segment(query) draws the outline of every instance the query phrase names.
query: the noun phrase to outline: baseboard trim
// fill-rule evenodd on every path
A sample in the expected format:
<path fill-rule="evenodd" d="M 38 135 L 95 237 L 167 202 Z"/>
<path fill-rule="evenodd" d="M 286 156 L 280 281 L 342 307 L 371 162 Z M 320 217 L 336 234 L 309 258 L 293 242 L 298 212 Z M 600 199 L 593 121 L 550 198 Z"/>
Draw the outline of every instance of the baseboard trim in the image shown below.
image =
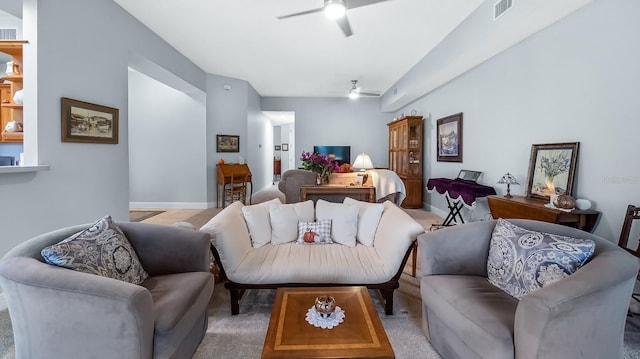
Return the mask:
<path fill-rule="evenodd" d="M 427 205 L 427 206 L 429 209 L 429 211 L 443 218 L 445 218 L 448 216 L 448 212 L 442 210 L 432 205 Z"/>
<path fill-rule="evenodd" d="M 205 209 L 215 207 L 215 204 L 212 202 L 129 202 L 129 208 L 150 209 L 156 208 L 163 209 Z"/>

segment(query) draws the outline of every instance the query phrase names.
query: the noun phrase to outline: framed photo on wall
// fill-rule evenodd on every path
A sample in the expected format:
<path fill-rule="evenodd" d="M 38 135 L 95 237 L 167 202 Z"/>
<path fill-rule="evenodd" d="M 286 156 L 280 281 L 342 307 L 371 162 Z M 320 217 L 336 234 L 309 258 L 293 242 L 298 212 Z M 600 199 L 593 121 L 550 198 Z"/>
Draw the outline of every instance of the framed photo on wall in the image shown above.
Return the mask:
<path fill-rule="evenodd" d="M 442 118 L 437 120 L 436 130 L 437 136 L 437 161 L 442 162 L 462 162 L 462 127 L 463 113 L 460 113 Z"/>
<path fill-rule="evenodd" d="M 281 150 L 281 146 L 279 145 L 275 145 L 274 148 L 275 151 L 279 151 Z"/>
<path fill-rule="evenodd" d="M 118 144 L 118 109 L 63 97 L 61 100 L 61 142 L 101 143 L 104 144 Z"/>
<path fill-rule="evenodd" d="M 226 135 L 218 134 L 216 137 L 216 144 L 217 152 L 239 152 L 239 135 Z"/>
<path fill-rule="evenodd" d="M 578 154 L 579 146 L 579 142 L 573 142 L 569 143 L 537 144 L 532 145 L 528 173 L 526 189 L 526 196 L 549 200 L 550 196 L 562 194 L 572 195 L 573 185 Z"/>
<path fill-rule="evenodd" d="M 282 151 L 288 151 L 288 144 L 286 143 L 284 143 L 280 146 L 282 146 Z"/>

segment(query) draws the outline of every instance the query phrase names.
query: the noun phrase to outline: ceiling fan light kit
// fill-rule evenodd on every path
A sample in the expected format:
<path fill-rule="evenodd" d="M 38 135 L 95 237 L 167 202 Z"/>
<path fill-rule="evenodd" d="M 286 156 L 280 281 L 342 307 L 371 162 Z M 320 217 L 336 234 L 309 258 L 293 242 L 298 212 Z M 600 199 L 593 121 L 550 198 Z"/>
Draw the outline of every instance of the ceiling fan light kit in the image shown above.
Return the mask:
<path fill-rule="evenodd" d="M 346 13 L 346 8 L 344 0 L 324 0 L 324 11 L 326 16 L 330 19 L 334 20 L 343 17 Z"/>
<path fill-rule="evenodd" d="M 361 7 L 391 0 L 324 0 L 323 7 L 308 10 L 300 12 L 276 17 L 279 19 L 285 19 L 297 16 L 312 14 L 324 11 L 327 17 L 335 21 L 338 26 L 342 31 L 345 37 L 353 35 L 346 13 L 346 11 Z"/>

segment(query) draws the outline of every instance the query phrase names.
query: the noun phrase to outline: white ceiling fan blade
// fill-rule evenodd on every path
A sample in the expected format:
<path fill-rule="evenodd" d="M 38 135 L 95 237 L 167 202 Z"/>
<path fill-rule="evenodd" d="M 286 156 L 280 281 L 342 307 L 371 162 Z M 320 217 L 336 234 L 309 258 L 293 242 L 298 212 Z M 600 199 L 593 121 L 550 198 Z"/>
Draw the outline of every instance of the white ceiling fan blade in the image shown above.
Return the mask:
<path fill-rule="evenodd" d="M 389 1 L 391 0 L 346 0 L 346 8 L 347 10 L 356 8 L 382 2 Z"/>
<path fill-rule="evenodd" d="M 338 19 L 336 19 L 336 22 L 343 32 L 346 38 L 353 34 L 351 30 L 347 16 L 346 15 Z"/>
<path fill-rule="evenodd" d="M 320 12 L 324 11 L 324 7 L 320 8 L 319 8 L 301 12 L 287 15 L 277 17 L 277 19 L 284 19 L 297 16 L 303 15 Z"/>
<path fill-rule="evenodd" d="M 361 96 L 378 97 L 381 95 L 377 93 L 362 92 L 359 92 L 359 93 Z"/>

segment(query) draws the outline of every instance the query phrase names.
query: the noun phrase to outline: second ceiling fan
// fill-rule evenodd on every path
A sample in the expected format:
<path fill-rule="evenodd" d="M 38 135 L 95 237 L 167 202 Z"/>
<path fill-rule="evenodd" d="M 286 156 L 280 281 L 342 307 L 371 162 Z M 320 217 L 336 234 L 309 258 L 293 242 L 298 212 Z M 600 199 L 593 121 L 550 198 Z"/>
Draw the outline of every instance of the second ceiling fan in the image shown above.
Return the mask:
<path fill-rule="evenodd" d="M 296 13 L 278 17 L 278 19 L 284 19 L 292 17 L 320 12 L 324 12 L 330 19 L 334 19 L 343 32 L 346 37 L 350 37 L 353 33 L 346 15 L 346 11 L 352 9 L 386 1 L 391 1 L 389 0 L 324 0 L 324 4 L 323 7 Z"/>

